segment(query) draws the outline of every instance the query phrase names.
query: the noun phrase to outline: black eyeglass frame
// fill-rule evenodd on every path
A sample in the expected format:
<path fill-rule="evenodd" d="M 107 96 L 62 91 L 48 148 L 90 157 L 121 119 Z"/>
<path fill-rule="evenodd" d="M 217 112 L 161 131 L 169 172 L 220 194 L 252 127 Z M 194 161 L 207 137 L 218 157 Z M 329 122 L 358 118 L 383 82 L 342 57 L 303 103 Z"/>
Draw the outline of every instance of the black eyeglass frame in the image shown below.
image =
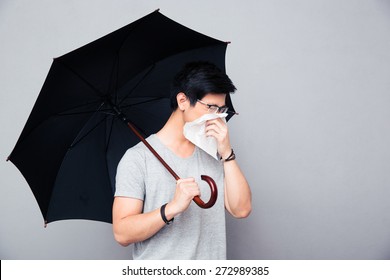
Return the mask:
<path fill-rule="evenodd" d="M 225 113 L 234 114 L 238 115 L 238 113 L 233 111 L 230 111 L 228 106 L 218 106 L 214 104 L 209 104 L 201 100 L 197 99 L 197 103 L 198 102 L 208 107 L 208 110 L 210 110 L 214 108 L 215 112 L 213 113 Z"/>

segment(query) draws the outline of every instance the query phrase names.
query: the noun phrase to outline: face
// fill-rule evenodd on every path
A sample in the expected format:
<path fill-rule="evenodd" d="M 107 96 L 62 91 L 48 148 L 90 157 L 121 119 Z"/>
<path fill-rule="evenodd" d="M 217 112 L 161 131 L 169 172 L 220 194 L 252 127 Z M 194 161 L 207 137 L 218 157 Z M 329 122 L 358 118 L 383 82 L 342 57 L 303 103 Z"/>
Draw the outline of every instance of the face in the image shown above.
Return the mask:
<path fill-rule="evenodd" d="M 184 108 L 184 118 L 185 122 L 190 122 L 201 117 L 206 114 L 210 113 L 212 111 L 213 107 L 211 106 L 211 110 L 208 105 L 213 105 L 220 107 L 221 107 L 225 106 L 226 96 L 226 94 L 221 94 L 209 93 L 204 96 L 200 101 L 201 102 L 196 102 L 195 106 L 191 106 L 190 103 L 189 99 L 187 98 L 182 108 Z"/>

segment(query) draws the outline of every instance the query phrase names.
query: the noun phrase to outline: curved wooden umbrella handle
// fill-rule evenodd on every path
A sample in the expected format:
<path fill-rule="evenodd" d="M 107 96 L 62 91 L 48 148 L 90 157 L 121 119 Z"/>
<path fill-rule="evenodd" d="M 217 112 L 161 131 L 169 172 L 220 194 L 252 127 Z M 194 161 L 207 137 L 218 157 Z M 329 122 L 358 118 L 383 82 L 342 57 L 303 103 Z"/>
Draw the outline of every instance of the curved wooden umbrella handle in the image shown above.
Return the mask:
<path fill-rule="evenodd" d="M 216 184 L 214 180 L 210 177 L 206 175 L 201 175 L 201 179 L 209 184 L 211 193 L 209 201 L 206 203 L 198 196 L 194 197 L 193 200 L 198 206 L 204 209 L 211 208 L 215 203 L 217 199 L 218 195 L 217 185 Z"/>

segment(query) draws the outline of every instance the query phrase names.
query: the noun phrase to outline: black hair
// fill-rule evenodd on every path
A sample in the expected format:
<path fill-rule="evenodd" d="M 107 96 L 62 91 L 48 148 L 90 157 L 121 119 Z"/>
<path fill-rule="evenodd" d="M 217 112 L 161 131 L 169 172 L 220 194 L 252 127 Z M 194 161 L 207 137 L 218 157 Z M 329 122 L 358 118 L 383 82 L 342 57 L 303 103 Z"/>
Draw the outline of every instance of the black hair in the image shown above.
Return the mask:
<path fill-rule="evenodd" d="M 171 107 L 173 111 L 177 109 L 178 105 L 176 97 L 178 93 L 182 92 L 189 98 L 191 106 L 194 106 L 198 99 L 202 99 L 208 93 L 226 94 L 235 93 L 236 88 L 228 76 L 215 65 L 209 62 L 201 61 L 193 62 L 188 63 L 178 72 L 174 78 L 171 89 Z"/>

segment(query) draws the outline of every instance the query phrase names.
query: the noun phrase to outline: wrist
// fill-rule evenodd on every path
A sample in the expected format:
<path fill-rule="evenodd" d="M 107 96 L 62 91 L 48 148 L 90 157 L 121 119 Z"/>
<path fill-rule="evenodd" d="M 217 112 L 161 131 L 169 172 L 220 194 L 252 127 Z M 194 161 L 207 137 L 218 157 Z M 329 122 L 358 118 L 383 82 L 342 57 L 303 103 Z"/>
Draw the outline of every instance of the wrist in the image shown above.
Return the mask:
<path fill-rule="evenodd" d="M 223 162 L 232 161 L 230 160 L 235 160 L 236 157 L 233 149 L 232 148 L 228 156 L 225 157 L 221 156 L 220 160 Z"/>
<path fill-rule="evenodd" d="M 173 223 L 174 217 L 171 217 L 168 213 L 168 215 L 167 217 L 166 210 L 167 203 L 163 205 L 160 208 L 160 213 L 161 217 L 165 224 L 169 225 L 172 221 Z"/>
<path fill-rule="evenodd" d="M 172 202 L 170 202 L 166 204 L 165 210 L 165 214 L 167 219 L 170 220 L 172 219 L 180 213 L 175 206 L 176 205 Z"/>
<path fill-rule="evenodd" d="M 232 148 L 231 147 L 229 148 L 224 151 L 220 153 L 219 154 L 221 160 L 224 159 L 228 158 L 232 151 Z"/>

